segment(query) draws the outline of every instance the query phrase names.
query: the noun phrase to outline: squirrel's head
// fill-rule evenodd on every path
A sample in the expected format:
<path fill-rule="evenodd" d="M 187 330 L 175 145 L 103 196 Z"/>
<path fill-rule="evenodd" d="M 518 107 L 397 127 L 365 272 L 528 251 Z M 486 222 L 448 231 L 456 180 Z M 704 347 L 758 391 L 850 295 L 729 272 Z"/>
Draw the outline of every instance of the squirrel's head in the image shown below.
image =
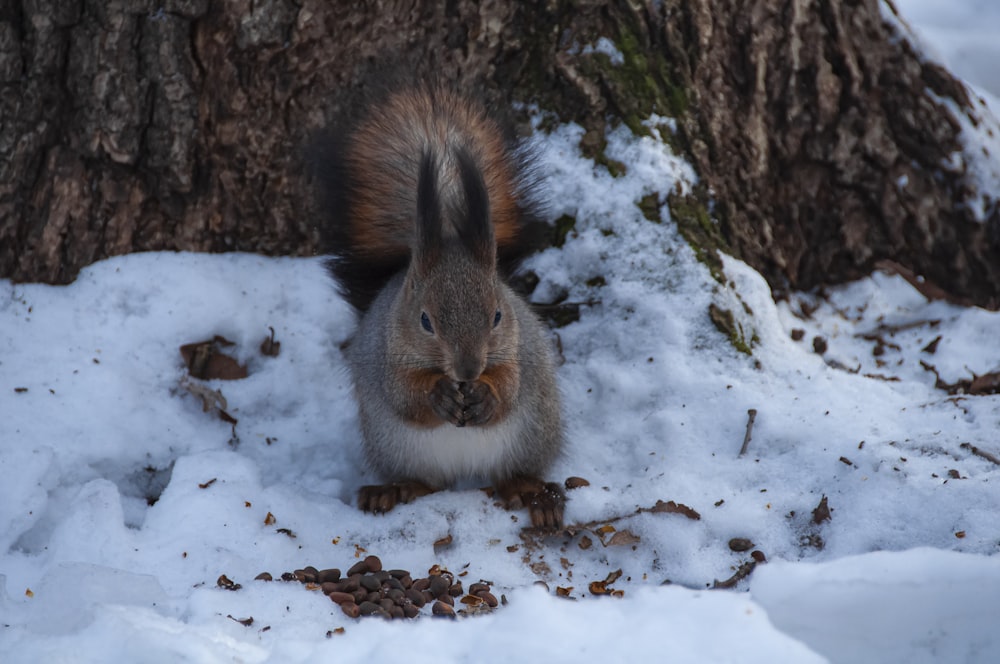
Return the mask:
<path fill-rule="evenodd" d="M 420 164 L 414 249 L 402 292 L 396 323 L 417 358 L 460 382 L 473 381 L 492 363 L 508 361 L 514 357 L 518 336 L 517 320 L 497 271 L 496 247 L 487 188 L 480 170 L 466 150 L 459 149 L 454 152 L 454 178 L 439 178 L 438 164 L 431 153 L 424 153 Z"/>

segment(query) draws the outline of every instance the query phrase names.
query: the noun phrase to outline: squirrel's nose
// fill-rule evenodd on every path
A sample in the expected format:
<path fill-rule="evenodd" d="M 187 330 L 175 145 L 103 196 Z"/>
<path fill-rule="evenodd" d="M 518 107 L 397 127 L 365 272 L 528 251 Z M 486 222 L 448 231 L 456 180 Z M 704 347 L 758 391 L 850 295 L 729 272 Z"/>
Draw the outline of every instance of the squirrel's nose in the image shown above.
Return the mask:
<path fill-rule="evenodd" d="M 455 358 L 454 370 L 455 374 L 455 379 L 461 382 L 470 382 L 476 380 L 481 375 L 485 365 L 479 357 L 472 355 L 460 355 Z"/>

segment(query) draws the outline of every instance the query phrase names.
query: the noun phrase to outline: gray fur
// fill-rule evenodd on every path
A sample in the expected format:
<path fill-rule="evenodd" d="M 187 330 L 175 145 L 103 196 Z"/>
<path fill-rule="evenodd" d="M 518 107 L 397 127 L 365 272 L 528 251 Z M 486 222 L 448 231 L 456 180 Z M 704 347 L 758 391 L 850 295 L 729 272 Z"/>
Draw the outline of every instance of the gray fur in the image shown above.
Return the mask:
<path fill-rule="evenodd" d="M 370 466 L 386 481 L 418 480 L 439 489 L 465 479 L 482 479 L 497 482 L 517 476 L 541 476 L 562 451 L 564 440 L 559 394 L 555 379 L 549 342 L 540 323 L 526 303 L 503 283 L 498 285 L 500 297 L 513 314 L 517 343 L 514 355 L 505 361 L 517 363 L 520 368 L 520 382 L 511 413 L 503 421 L 478 427 L 457 427 L 447 423 L 434 427 L 416 427 L 400 416 L 406 396 L 399 392 L 407 386 L 399 385 L 394 375 L 394 363 L 414 361 L 392 346 L 391 331 L 409 322 L 399 320 L 405 277 L 401 273 L 390 281 L 363 316 L 346 354 L 354 381 L 359 408 L 365 455 Z"/>

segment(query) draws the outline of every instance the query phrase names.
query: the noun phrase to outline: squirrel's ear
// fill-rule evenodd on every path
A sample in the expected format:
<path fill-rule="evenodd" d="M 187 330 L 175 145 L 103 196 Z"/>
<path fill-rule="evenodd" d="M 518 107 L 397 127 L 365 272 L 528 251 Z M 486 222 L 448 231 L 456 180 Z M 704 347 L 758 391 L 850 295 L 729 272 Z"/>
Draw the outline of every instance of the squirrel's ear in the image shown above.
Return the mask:
<path fill-rule="evenodd" d="M 465 149 L 458 149 L 456 153 L 456 158 L 465 198 L 464 216 L 457 230 L 463 244 L 479 263 L 492 266 L 496 263 L 496 249 L 492 221 L 490 215 L 490 201 L 483 175 L 473 158 Z"/>
<path fill-rule="evenodd" d="M 442 240 L 442 225 L 441 208 L 437 183 L 437 165 L 433 155 L 429 150 L 422 153 L 419 171 L 417 191 L 416 222 L 416 244 L 413 259 L 421 271 L 425 272 L 438 261 Z"/>

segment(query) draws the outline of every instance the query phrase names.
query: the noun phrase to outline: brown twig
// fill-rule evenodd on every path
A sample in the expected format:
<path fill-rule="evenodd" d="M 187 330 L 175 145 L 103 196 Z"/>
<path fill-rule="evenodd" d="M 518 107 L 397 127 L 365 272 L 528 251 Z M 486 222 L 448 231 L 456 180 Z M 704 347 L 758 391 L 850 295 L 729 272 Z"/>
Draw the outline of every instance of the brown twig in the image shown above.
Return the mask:
<path fill-rule="evenodd" d="M 999 458 L 991 453 L 981 449 L 969 443 L 961 443 L 960 448 L 969 450 L 973 454 L 989 461 L 1000 466 L 1000 458 Z"/>
<path fill-rule="evenodd" d="M 739 566 L 734 574 L 728 579 L 722 581 L 714 580 L 712 587 L 714 589 L 729 589 L 734 587 L 742 580 L 746 578 L 750 575 L 757 565 L 757 561 L 751 560 L 743 563 Z"/>
<path fill-rule="evenodd" d="M 738 457 L 742 457 L 746 454 L 751 438 L 752 430 L 757 413 L 756 409 L 750 408 L 752 409 L 748 409 L 748 418 L 745 435 Z"/>

